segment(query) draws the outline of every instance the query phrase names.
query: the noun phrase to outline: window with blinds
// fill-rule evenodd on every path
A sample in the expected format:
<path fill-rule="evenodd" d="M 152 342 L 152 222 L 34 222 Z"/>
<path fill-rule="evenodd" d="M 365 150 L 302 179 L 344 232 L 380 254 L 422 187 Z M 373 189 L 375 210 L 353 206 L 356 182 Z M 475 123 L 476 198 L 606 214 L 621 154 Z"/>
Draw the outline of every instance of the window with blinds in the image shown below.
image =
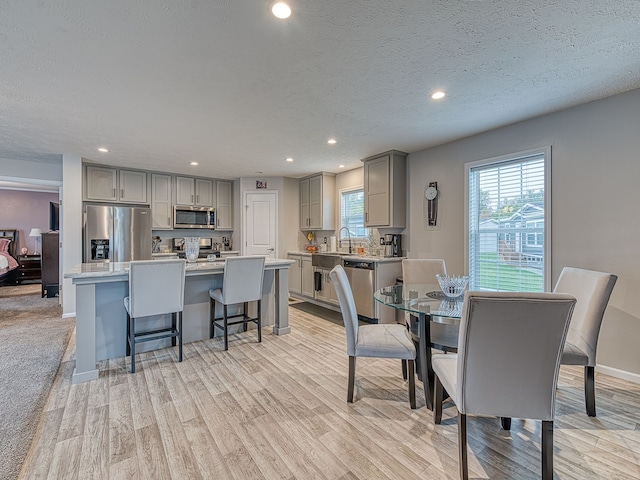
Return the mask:
<path fill-rule="evenodd" d="M 541 292 L 549 289 L 550 189 L 550 147 L 543 149 L 473 163 L 466 166 L 468 187 L 467 191 L 468 197 L 468 267 L 471 290 Z"/>
<path fill-rule="evenodd" d="M 340 228 L 345 227 L 349 229 L 349 235 L 346 230 L 340 230 L 340 238 L 345 239 L 350 235 L 351 239 L 358 238 L 367 238 L 370 230 L 364 227 L 364 191 L 362 187 L 357 189 L 340 191 Z"/>

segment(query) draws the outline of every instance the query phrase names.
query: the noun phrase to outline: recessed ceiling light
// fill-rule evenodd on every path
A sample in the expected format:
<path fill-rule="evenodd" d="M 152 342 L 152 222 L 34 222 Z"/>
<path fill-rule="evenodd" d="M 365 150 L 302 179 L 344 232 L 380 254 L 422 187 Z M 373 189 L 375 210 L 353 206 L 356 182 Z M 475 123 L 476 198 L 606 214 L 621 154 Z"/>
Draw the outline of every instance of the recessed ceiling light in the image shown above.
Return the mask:
<path fill-rule="evenodd" d="M 198 164 L 198 162 L 193 161 L 189 163 L 191 164 L 189 165 L 193 166 L 197 166 Z"/>
<path fill-rule="evenodd" d="M 431 98 L 435 100 L 441 99 L 445 97 L 445 92 L 441 91 L 437 91 L 433 93 L 432 92 Z"/>
<path fill-rule="evenodd" d="M 279 1 L 271 4 L 271 11 L 274 16 L 281 19 L 287 19 L 291 14 L 291 8 L 284 2 Z"/>
<path fill-rule="evenodd" d="M 334 139 L 332 138 L 326 141 L 328 142 L 326 143 L 331 144 L 335 144 L 338 142 Z"/>
<path fill-rule="evenodd" d="M 289 162 L 293 162 L 293 158 L 290 157 L 285 159 L 287 160 L 285 161 Z"/>
<path fill-rule="evenodd" d="M 345 168 L 345 165 L 341 164 L 342 165 L 338 165 L 338 168 Z"/>
<path fill-rule="evenodd" d="M 108 153 L 109 150 L 107 148 L 101 147 L 97 149 L 99 150 L 98 151 L 105 153 Z"/>

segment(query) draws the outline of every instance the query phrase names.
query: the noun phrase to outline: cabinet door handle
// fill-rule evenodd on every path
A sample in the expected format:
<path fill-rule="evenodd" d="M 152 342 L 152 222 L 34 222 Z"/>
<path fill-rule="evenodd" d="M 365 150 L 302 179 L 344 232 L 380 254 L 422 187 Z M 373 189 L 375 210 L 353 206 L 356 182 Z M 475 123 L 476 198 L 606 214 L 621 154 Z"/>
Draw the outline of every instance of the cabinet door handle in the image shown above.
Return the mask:
<path fill-rule="evenodd" d="M 125 194 L 124 196 L 124 189 L 121 189 L 121 198 L 124 198 Z"/>
<path fill-rule="evenodd" d="M 199 203 L 199 195 L 196 195 L 196 203 Z"/>
<path fill-rule="evenodd" d="M 113 188 L 113 193 L 112 195 L 115 199 L 116 195 L 116 190 L 117 189 Z"/>
<path fill-rule="evenodd" d="M 171 224 L 171 220 L 169 216 L 168 218 L 168 224 L 170 227 Z"/>
<path fill-rule="evenodd" d="M 194 196 L 192 193 L 191 198 L 191 199 L 192 204 L 194 200 Z"/>
<path fill-rule="evenodd" d="M 365 221 L 369 222 L 368 221 L 368 212 L 365 212 Z"/>

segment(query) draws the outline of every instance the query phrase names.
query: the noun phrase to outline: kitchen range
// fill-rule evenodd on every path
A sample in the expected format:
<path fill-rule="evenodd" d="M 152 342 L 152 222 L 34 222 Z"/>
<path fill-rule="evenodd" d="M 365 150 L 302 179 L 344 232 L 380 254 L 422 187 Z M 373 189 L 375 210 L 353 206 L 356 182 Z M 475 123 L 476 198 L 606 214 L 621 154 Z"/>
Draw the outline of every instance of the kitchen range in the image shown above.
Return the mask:
<path fill-rule="evenodd" d="M 206 258 L 210 255 L 215 255 L 216 257 L 220 257 L 223 244 L 219 243 L 214 243 L 212 238 L 199 238 L 199 251 L 198 258 Z M 186 256 L 184 249 L 185 247 L 185 238 L 171 238 L 171 244 L 172 252 L 177 254 L 179 258 L 185 258 Z"/>

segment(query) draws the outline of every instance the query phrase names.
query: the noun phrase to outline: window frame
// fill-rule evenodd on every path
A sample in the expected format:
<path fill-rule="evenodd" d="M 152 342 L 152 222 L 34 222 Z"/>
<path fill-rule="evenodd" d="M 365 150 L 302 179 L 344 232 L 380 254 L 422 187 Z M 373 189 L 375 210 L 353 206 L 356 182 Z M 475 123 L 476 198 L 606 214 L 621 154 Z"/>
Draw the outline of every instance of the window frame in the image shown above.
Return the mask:
<path fill-rule="evenodd" d="M 551 178 L 552 153 L 551 145 L 546 146 L 466 163 L 465 167 L 464 190 L 464 217 L 465 225 L 464 230 L 465 262 L 464 267 L 467 275 L 470 271 L 470 214 L 470 190 L 470 175 L 473 168 L 512 163 L 534 156 L 542 155 L 544 159 L 544 242 L 543 250 L 544 254 L 543 271 L 543 291 L 547 292 L 551 291 L 551 250 L 552 201 Z M 536 237 L 541 234 L 536 233 Z"/>
<path fill-rule="evenodd" d="M 345 231 L 341 231 L 343 227 L 349 228 L 347 226 L 343 225 L 342 221 L 343 221 L 342 213 L 343 203 L 343 195 L 348 194 L 354 193 L 360 191 L 363 193 L 363 227 L 365 232 L 365 236 L 357 236 L 349 234 L 352 241 L 353 240 L 368 240 L 371 232 L 371 228 L 365 226 L 364 215 L 364 185 L 359 186 L 354 186 L 342 189 L 339 190 L 338 207 L 338 240 L 344 240 L 348 238 L 347 236 L 343 236 Z"/>

